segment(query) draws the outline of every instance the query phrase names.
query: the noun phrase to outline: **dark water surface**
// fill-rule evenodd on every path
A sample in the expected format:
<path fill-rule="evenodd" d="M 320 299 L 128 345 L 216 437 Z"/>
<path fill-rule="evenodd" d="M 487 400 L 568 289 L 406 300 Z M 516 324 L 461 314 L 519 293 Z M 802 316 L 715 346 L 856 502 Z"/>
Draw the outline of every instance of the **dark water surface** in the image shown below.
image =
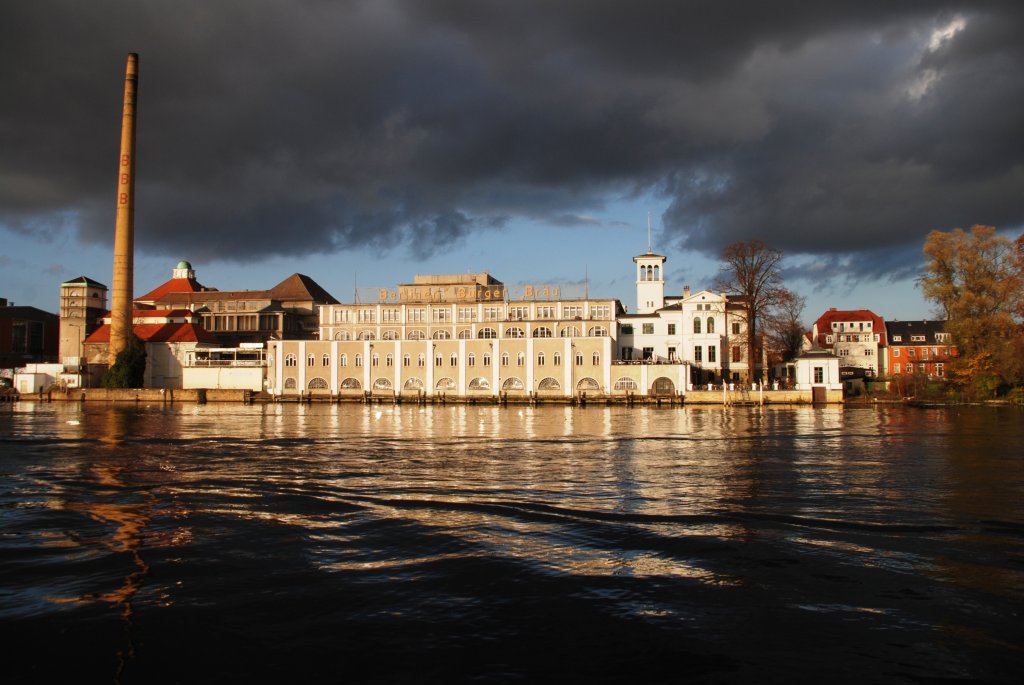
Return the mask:
<path fill-rule="evenodd" d="M 61 676 L 79 682 L 813 682 L 1018 682 L 1024 659 L 1024 413 L 1010 409 L 682 409 L 177 405 L 131 407 L 19 403 L 0 406 L 0 617 L 5 682 L 46 682 Z"/>

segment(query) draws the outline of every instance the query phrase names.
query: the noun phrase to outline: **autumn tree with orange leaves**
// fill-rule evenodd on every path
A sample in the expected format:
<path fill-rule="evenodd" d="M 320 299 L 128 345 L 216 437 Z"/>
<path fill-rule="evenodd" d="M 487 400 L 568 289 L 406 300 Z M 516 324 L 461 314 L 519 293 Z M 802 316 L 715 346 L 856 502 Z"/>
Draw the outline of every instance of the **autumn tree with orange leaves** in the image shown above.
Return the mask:
<path fill-rule="evenodd" d="M 1024 384 L 1024 235 L 1015 241 L 998 234 L 993 227 L 976 225 L 968 232 L 958 228 L 948 232 L 932 231 L 925 241 L 926 270 L 919 283 L 926 298 L 935 303 L 938 315 L 947 321 L 946 327 L 961 357 L 954 365 L 953 376 L 961 386 L 976 388 L 980 395 L 991 395 L 991 389 L 1000 383 Z"/>

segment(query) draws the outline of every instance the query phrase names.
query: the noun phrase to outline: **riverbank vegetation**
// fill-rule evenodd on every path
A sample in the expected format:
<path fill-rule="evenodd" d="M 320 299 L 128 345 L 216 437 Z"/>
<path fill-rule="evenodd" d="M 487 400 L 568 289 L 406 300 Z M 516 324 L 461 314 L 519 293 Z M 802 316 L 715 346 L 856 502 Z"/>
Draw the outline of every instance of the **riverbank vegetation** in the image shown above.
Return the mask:
<path fill-rule="evenodd" d="M 994 227 L 976 225 L 968 232 L 958 228 L 948 232 L 932 231 L 925 241 L 926 269 L 919 282 L 925 297 L 936 305 L 937 314 L 946 320 L 946 329 L 960 356 L 950 364 L 948 394 L 967 400 L 984 400 L 1006 395 L 1012 399 L 1024 396 L 1024 234 L 1014 240 L 997 233 Z"/>

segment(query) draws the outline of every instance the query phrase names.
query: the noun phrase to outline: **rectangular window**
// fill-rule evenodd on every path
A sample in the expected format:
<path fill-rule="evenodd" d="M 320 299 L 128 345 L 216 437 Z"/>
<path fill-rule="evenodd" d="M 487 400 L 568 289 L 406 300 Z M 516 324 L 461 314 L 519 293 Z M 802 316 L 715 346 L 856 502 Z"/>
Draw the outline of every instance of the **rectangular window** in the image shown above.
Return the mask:
<path fill-rule="evenodd" d="M 911 362 L 906 365 L 906 370 L 908 374 L 912 374 L 914 371 L 914 366 Z"/>
<path fill-rule="evenodd" d="M 824 375 L 823 371 L 823 367 L 814 367 L 814 383 L 823 383 Z"/>
<path fill-rule="evenodd" d="M 446 307 L 444 308 L 432 308 L 432 320 L 435 322 L 451 322 L 451 309 Z"/>
<path fill-rule="evenodd" d="M 529 306 L 511 306 L 509 309 L 509 318 L 512 320 L 523 320 L 529 318 Z"/>
<path fill-rule="evenodd" d="M 645 360 L 649 360 L 653 359 L 653 347 L 644 347 L 642 351 L 644 361 Z"/>
<path fill-rule="evenodd" d="M 590 319 L 606 319 L 610 318 L 610 307 L 607 305 L 592 305 L 590 308 Z"/>
<path fill-rule="evenodd" d="M 474 321 L 476 320 L 477 311 L 476 307 L 458 307 L 458 320 L 463 322 Z"/>
<path fill-rule="evenodd" d="M 944 363 L 935 363 L 935 370 L 936 376 L 940 377 L 944 377 Z"/>
<path fill-rule="evenodd" d="M 742 361 L 742 348 L 739 346 L 732 346 L 731 351 L 731 361 L 734 363 L 738 363 Z"/>
<path fill-rule="evenodd" d="M 893 367 L 893 371 L 896 375 L 897 374 L 901 373 L 901 364 L 897 362 L 898 363 L 894 363 Z"/>
<path fill-rule="evenodd" d="M 582 318 L 583 314 L 583 307 L 579 305 L 574 305 L 570 306 L 563 306 L 563 318 Z"/>
<path fill-rule="evenodd" d="M 895 358 L 899 358 L 901 352 L 900 348 L 894 348 L 893 351 L 893 357 Z"/>
<path fill-rule="evenodd" d="M 670 361 L 676 361 L 676 357 L 677 349 L 673 345 L 668 348 L 668 357 Z"/>
<path fill-rule="evenodd" d="M 741 333 L 741 324 L 738 322 L 733 322 L 731 327 L 732 329 L 732 333 L 733 335 L 737 335 Z"/>
<path fill-rule="evenodd" d="M 654 323 L 642 323 L 642 332 L 646 335 L 650 335 L 654 334 Z"/>
<path fill-rule="evenodd" d="M 869 348 L 864 350 L 863 354 L 866 356 L 873 356 L 874 354 L 874 350 Z"/>
<path fill-rule="evenodd" d="M 670 323 L 671 324 L 667 324 L 667 334 L 670 335 L 675 335 L 676 333 L 676 324 Z"/>
<path fill-rule="evenodd" d="M 708 362 L 711 363 L 716 363 L 717 359 L 717 348 L 714 346 L 708 346 L 707 354 Z"/>
<path fill-rule="evenodd" d="M 425 313 L 425 309 L 421 308 L 407 308 L 406 313 L 408 322 L 424 322 L 426 318 Z"/>
<path fill-rule="evenodd" d="M 908 357 L 913 358 L 914 358 L 916 353 L 916 349 L 912 347 L 908 348 Z"/>
<path fill-rule="evenodd" d="M 554 306 L 546 305 L 538 305 L 536 309 L 537 313 L 537 318 L 542 319 L 553 319 L 557 317 L 555 313 L 556 309 Z"/>
<path fill-rule="evenodd" d="M 484 308 L 484 319 L 488 321 L 500 321 L 504 316 L 504 312 L 502 307 L 497 307 L 489 306 Z"/>
<path fill-rule="evenodd" d="M 694 358 L 695 362 L 700 363 L 703 361 L 703 348 L 700 346 L 696 346 L 694 349 Z"/>

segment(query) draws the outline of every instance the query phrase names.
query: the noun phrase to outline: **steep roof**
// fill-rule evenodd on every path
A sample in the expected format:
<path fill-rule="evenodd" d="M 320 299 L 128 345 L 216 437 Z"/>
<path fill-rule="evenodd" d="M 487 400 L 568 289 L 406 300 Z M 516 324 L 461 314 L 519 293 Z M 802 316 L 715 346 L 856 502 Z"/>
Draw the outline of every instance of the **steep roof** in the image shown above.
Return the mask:
<path fill-rule="evenodd" d="M 218 339 L 199 325 L 188 323 L 168 323 L 164 324 L 137 324 L 133 326 L 133 333 L 144 342 L 161 343 L 173 343 L 192 342 L 218 344 Z M 110 324 L 103 324 L 86 338 L 85 343 L 110 343 Z"/>
<path fill-rule="evenodd" d="M 885 323 L 881 317 L 866 309 L 848 310 L 829 309 L 815 323 L 817 330 L 817 339 L 814 343 L 820 347 L 832 347 L 826 341 L 826 335 L 833 335 L 832 324 L 835 323 L 857 321 L 872 321 L 872 333 L 879 334 L 880 345 L 886 345 Z"/>
<path fill-rule="evenodd" d="M 78 285 L 83 284 L 89 287 L 100 287 L 106 290 L 107 286 L 83 275 L 76 278 L 63 282 L 62 285 Z"/>
<path fill-rule="evenodd" d="M 148 293 L 134 299 L 141 301 L 155 301 L 166 295 L 171 293 L 194 292 L 199 292 L 206 289 L 194 279 L 178 278 L 172 278 Z"/>
<path fill-rule="evenodd" d="M 889 321 L 885 322 L 887 336 L 890 345 L 900 346 L 909 345 L 922 345 L 922 341 L 912 341 L 910 336 L 924 336 L 924 343 L 931 344 L 937 343 L 936 334 L 945 332 L 945 321 L 934 321 L 922 320 L 920 321 Z M 902 339 L 894 341 L 894 336 L 900 337 Z"/>
<path fill-rule="evenodd" d="M 320 303 L 329 304 L 341 304 L 337 300 L 311 278 L 303 274 L 295 273 L 290 276 L 272 288 L 268 292 L 274 299 L 287 300 L 309 300 Z"/>

